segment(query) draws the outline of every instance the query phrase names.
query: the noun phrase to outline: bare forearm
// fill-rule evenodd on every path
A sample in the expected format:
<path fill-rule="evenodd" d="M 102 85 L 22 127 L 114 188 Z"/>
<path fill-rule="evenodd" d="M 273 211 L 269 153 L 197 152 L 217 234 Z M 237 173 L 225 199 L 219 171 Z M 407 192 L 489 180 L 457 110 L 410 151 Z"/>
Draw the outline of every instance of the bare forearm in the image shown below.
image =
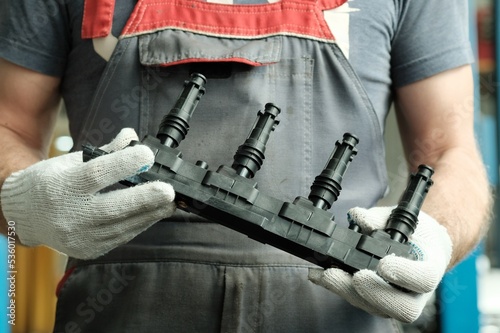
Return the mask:
<path fill-rule="evenodd" d="M 23 169 L 32 164 L 46 157 L 46 152 L 28 146 L 20 136 L 9 129 L 2 126 L 0 126 L 0 135 L 2 138 L 2 144 L 0 148 L 0 154 L 2 157 L 2 161 L 0 164 L 0 182 L 3 182 L 5 178 L 9 176 L 12 172 Z"/>
<path fill-rule="evenodd" d="M 449 267 L 454 266 L 472 251 L 486 231 L 489 222 L 492 200 L 484 166 L 477 147 L 474 135 L 474 102 L 472 68 L 467 65 L 440 73 L 428 78 L 397 89 L 396 108 L 400 130 L 407 159 L 411 169 L 415 170 L 418 164 L 427 164 L 435 168 L 434 185 L 430 190 L 424 205 L 423 210 L 429 214 L 446 227 L 453 243 L 453 252 Z"/>
<path fill-rule="evenodd" d="M 0 134 L 2 144 L 0 146 L 0 156 L 2 156 L 0 164 L 0 188 L 1 188 L 6 178 L 11 174 L 16 171 L 24 169 L 30 165 L 35 163 L 44 158 L 44 152 L 38 149 L 31 148 L 19 135 L 6 127 L 0 126 Z M 0 209 L 0 232 L 5 235 L 7 231 L 7 222 L 4 217 L 2 212 Z"/>
<path fill-rule="evenodd" d="M 0 190 L 7 176 L 16 171 L 21 170 L 46 157 L 52 131 L 61 101 L 59 90 L 60 79 L 35 72 L 0 59 L 0 111 Z M 5 220 L 0 208 L 0 230 L 5 231 L 6 227 Z"/>
<path fill-rule="evenodd" d="M 434 178 L 434 185 L 430 190 L 424 205 L 423 210 L 429 214 L 446 227 L 453 243 L 453 252 L 449 268 L 454 266 L 474 249 L 485 234 L 489 223 L 491 211 L 492 199 L 484 167 L 480 157 L 475 149 L 466 150 L 462 148 L 448 150 L 434 162 L 435 173 Z"/>

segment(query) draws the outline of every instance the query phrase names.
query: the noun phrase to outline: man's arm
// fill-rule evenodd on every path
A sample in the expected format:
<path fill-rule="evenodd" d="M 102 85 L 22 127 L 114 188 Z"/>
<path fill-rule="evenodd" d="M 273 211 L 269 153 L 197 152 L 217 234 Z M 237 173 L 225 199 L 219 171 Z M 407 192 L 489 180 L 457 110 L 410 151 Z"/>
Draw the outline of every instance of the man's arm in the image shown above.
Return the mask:
<path fill-rule="evenodd" d="M 23 169 L 46 157 L 56 116 L 61 100 L 59 91 L 60 79 L 42 74 L 16 65 L 0 58 L 0 109 L 0 188 L 4 181 L 12 172 Z M 6 233 L 6 222 L 0 210 L 0 229 L 1 233 Z"/>
<path fill-rule="evenodd" d="M 415 171 L 419 164 L 427 164 L 435 168 L 434 185 L 430 191 L 422 209 L 446 227 L 453 243 L 453 252 L 449 267 L 451 268 L 467 255 L 477 244 L 486 231 L 490 217 L 491 197 L 484 167 L 476 143 L 473 130 L 474 97 L 473 92 L 473 82 L 470 65 L 447 71 L 403 87 L 396 90 L 396 112 L 407 160 L 412 171 Z"/>
<path fill-rule="evenodd" d="M 175 210 L 173 186 L 160 182 L 153 182 L 129 188 L 112 191 L 102 195 L 96 195 L 101 189 L 146 170 L 154 164 L 154 153 L 144 145 L 125 148 L 131 140 L 138 140 L 134 129 L 124 129 L 104 148 L 115 152 L 84 164 L 80 151 L 40 161 L 45 158 L 60 100 L 59 89 L 60 80 L 25 69 L 1 60 L 0 65 L 0 156 L 1 207 L 4 217 L 0 217 L 0 229 L 4 234 L 8 229 L 5 219 L 14 220 L 16 234 L 23 245 L 32 246 L 45 245 L 75 258 L 84 259 L 95 258 L 129 241 L 158 221 L 172 215 Z"/>

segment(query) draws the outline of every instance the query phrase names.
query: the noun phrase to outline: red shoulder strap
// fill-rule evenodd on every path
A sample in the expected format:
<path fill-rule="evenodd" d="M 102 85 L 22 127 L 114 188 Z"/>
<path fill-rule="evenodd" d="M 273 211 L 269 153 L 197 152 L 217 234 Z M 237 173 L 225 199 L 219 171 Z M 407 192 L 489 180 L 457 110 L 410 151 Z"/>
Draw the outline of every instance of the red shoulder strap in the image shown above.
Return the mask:
<path fill-rule="evenodd" d="M 82 39 L 89 39 L 108 36 L 111 31 L 113 19 L 115 0 L 85 0 L 81 35 Z"/>

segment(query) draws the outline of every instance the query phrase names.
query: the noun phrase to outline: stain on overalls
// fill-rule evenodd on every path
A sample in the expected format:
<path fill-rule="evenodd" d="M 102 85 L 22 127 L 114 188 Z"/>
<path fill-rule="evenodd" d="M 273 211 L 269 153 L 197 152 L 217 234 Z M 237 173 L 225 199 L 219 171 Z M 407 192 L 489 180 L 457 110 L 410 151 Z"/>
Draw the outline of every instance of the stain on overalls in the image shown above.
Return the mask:
<path fill-rule="evenodd" d="M 268 142 L 264 164 L 256 176 L 261 191 L 287 201 L 307 194 L 314 177 L 320 173 L 335 145 L 345 132 L 352 132 L 360 138 L 359 151 L 346 174 L 339 199 L 332 207 L 339 223 L 345 223 L 346 210 L 355 206 L 373 206 L 385 191 L 386 183 L 382 131 L 370 102 L 358 78 L 339 48 L 321 12 L 341 5 L 347 0 L 285 0 L 273 3 L 246 5 L 227 5 L 190 0 L 139 0 L 122 33 L 102 77 L 91 105 L 88 118 L 76 145 L 89 142 L 97 146 L 108 142 L 124 127 L 134 127 L 140 136 L 157 133 L 161 118 L 172 108 L 190 72 L 199 72 L 207 77 L 206 92 L 192 118 L 188 135 L 179 148 L 188 161 L 204 160 L 214 169 L 222 164 L 231 165 L 235 151 L 248 135 L 258 111 L 269 101 L 281 108 L 280 123 Z M 160 222 L 127 244 L 93 261 L 69 260 L 70 274 L 60 290 L 55 332 L 66 332 L 68 327 L 88 332 L 389 332 L 394 330 L 390 320 L 370 316 L 307 280 L 308 268 L 314 265 L 267 245 L 261 244 L 233 231 L 191 215 L 179 213 L 168 221 Z M 106 36 L 113 0 L 101 1 L 108 5 L 100 8 L 95 0 L 86 0 L 86 13 L 101 13 L 84 21 L 83 35 L 90 38 Z"/>

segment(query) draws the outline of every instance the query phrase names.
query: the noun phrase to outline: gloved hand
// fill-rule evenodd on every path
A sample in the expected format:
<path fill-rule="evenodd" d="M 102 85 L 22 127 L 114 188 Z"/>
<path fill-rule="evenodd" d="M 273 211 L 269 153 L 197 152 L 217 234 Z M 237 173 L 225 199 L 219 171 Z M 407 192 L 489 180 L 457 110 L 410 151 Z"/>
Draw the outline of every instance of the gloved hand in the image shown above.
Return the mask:
<path fill-rule="evenodd" d="M 41 161 L 23 170 L 14 173 L 5 180 L 0 194 L 3 213 L 6 220 L 15 222 L 16 232 L 21 243 L 27 246 L 45 245 L 75 258 L 88 259 L 97 257 L 130 240 L 159 220 L 171 216 L 175 209 L 174 191 L 171 185 L 161 182 L 152 182 L 124 189 L 115 190 L 105 193 L 98 193 L 102 189 L 119 181 L 148 170 L 154 162 L 153 152 L 148 147 L 141 145 L 126 147 L 131 140 L 137 140 L 137 135 L 133 129 L 123 129 L 111 143 L 102 147 L 104 151 L 114 152 L 85 163 L 82 160 L 82 152 L 76 152 Z"/>
<path fill-rule="evenodd" d="M 361 270 L 352 275 L 340 269 L 335 268 L 323 270 L 311 269 L 309 273 L 309 279 L 315 283 L 324 287 L 339 295 L 355 306 L 375 315 L 386 317 L 391 317 L 404 322 L 412 322 L 419 317 L 426 303 L 442 279 L 451 258 L 452 248 L 452 242 L 445 228 L 424 212 L 420 212 L 418 225 L 414 234 L 410 237 L 409 241 L 419 260 L 407 259 L 393 255 L 389 255 L 381 259 L 375 272 L 367 269 Z M 370 233 L 374 230 L 384 228 L 391 212 L 395 207 L 376 207 L 370 209 L 354 208 L 349 211 L 349 219 L 360 226 L 363 233 Z M 393 285 L 401 286 L 403 290 L 394 287 Z"/>

